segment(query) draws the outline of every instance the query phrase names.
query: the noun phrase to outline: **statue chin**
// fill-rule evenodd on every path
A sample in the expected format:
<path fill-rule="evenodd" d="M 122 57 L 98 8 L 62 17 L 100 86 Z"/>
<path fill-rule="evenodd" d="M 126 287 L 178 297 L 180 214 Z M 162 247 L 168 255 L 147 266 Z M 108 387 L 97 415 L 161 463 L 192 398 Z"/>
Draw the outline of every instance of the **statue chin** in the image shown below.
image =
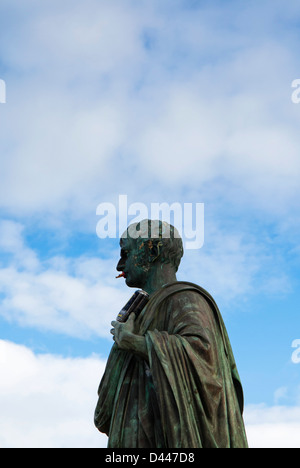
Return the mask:
<path fill-rule="evenodd" d="M 126 285 L 129 287 L 141 288 L 140 287 L 140 286 L 137 281 L 132 280 L 130 277 L 126 277 L 125 280 Z"/>

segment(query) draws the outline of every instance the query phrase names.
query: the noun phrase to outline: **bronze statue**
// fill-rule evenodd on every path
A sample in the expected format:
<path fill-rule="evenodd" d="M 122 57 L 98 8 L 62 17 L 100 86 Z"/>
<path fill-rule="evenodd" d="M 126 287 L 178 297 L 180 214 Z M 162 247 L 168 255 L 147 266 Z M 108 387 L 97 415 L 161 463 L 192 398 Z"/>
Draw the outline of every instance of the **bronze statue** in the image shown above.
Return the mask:
<path fill-rule="evenodd" d="M 114 342 L 98 392 L 99 397 L 95 413 L 95 426 L 108 435 L 108 448 L 247 448 L 247 442 L 242 415 L 243 409 L 243 392 L 227 333 L 217 305 L 209 293 L 195 284 L 175 280 L 183 252 L 182 241 L 176 229 L 165 222 L 145 220 L 129 227 L 120 240 L 121 256 L 117 269 L 125 279 L 127 286 L 142 289 L 150 295 L 150 300 L 139 315 L 131 314 L 126 322 L 112 321 L 112 333 Z"/>

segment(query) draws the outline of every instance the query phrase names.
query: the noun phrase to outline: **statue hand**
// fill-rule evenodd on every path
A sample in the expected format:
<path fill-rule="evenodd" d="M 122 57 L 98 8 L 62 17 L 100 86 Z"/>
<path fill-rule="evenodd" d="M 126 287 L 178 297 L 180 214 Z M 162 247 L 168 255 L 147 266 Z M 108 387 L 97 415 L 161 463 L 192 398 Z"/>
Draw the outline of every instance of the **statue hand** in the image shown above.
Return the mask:
<path fill-rule="evenodd" d="M 113 339 L 121 349 L 130 350 L 131 348 L 130 343 L 131 345 L 131 339 L 133 335 L 134 325 L 135 319 L 136 317 L 134 313 L 131 313 L 128 318 L 126 322 L 122 323 L 117 321 L 112 321 L 111 324 L 114 328 L 112 328 L 110 332 L 113 336 Z"/>

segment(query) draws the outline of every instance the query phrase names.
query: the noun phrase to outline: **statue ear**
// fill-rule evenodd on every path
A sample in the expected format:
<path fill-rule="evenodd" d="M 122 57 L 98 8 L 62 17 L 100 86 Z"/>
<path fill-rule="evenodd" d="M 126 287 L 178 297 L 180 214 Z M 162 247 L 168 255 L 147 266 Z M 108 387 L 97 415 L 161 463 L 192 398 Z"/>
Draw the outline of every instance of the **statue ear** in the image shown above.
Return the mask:
<path fill-rule="evenodd" d="M 161 251 L 160 249 L 162 246 L 163 245 L 161 241 L 156 242 L 151 239 L 151 240 L 148 241 L 148 250 L 149 254 L 148 257 L 149 263 L 151 263 L 157 260 L 157 258 L 161 255 Z"/>

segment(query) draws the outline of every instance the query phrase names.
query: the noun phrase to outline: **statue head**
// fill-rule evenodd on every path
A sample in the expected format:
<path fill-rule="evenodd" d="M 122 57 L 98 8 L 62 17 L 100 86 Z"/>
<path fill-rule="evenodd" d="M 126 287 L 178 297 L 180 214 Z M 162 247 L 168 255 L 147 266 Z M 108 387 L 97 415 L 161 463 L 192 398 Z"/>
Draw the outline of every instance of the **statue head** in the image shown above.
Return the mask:
<path fill-rule="evenodd" d="M 136 287 L 144 289 L 146 284 L 153 279 L 160 278 L 160 282 L 168 282 L 168 277 L 173 273 L 174 279 L 183 255 L 183 245 L 182 240 L 176 228 L 168 223 L 156 220 L 150 220 L 147 219 L 130 225 L 121 237 L 120 241 L 121 251 L 121 256 L 116 269 L 123 272 L 126 279 L 126 284 L 131 287 Z"/>

